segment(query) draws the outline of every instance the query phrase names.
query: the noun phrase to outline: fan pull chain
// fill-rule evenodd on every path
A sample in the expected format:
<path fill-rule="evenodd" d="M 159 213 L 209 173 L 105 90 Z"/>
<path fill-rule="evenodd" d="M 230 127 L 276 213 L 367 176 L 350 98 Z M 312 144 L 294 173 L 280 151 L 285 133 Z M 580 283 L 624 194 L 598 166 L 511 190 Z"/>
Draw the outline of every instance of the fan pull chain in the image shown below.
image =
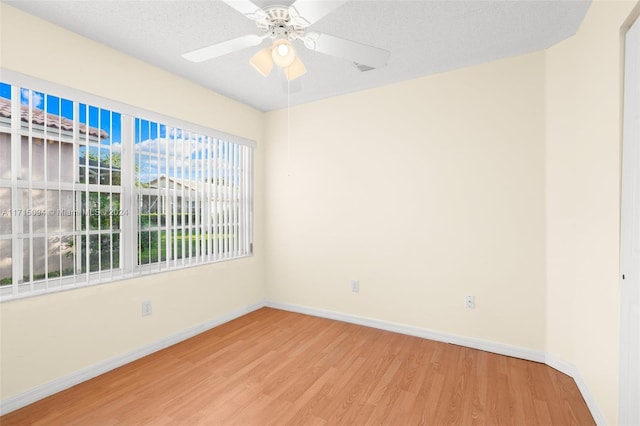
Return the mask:
<path fill-rule="evenodd" d="M 287 176 L 289 177 L 291 176 L 290 159 L 290 141 L 291 137 L 290 116 L 290 81 L 291 80 L 287 79 Z"/>

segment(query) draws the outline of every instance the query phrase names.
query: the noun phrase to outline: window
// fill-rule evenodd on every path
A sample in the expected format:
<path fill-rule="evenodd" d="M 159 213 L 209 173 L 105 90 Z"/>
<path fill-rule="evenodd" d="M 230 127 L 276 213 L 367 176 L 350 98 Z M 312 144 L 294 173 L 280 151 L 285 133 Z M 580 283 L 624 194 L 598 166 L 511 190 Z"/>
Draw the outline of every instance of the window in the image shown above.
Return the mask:
<path fill-rule="evenodd" d="M 251 148 L 188 131 L 141 119 L 135 119 L 135 180 L 138 198 L 138 264 L 145 265 L 164 263 L 168 266 L 189 264 L 212 260 L 236 257 L 246 252 L 250 245 L 250 235 L 244 224 L 250 220 L 250 189 L 247 171 L 251 168 Z"/>
<path fill-rule="evenodd" d="M 247 256 L 252 252 L 252 143 L 188 124 L 143 118 L 145 113 L 122 104 L 127 113 L 99 106 L 100 101 L 84 102 L 0 82 L 0 298 L 5 299 L 110 281 L 135 275 Z"/>

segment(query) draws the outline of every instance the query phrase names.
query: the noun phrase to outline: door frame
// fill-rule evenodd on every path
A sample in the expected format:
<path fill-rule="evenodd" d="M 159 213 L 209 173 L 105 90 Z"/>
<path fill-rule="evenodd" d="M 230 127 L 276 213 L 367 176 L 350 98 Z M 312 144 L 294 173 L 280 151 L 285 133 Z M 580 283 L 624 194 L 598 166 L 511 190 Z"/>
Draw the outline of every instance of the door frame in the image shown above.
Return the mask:
<path fill-rule="evenodd" d="M 621 45 L 622 71 L 621 86 L 622 119 L 621 181 L 620 218 L 620 273 L 619 277 L 620 299 L 620 349 L 619 382 L 619 424 L 640 424 L 640 408 L 637 402 L 640 398 L 640 387 L 637 380 L 640 375 L 640 359 L 633 361 L 634 354 L 640 358 L 640 340 L 638 336 L 639 324 L 632 324 L 636 315 L 633 311 L 640 306 L 640 257 L 637 252 L 640 251 L 640 197 L 640 120 L 633 116 L 640 116 L 640 90 L 629 88 L 628 73 L 636 79 L 633 84 L 636 88 L 640 88 L 640 11 L 640 1 L 635 7 L 621 28 Z M 634 35 L 633 44 L 628 47 L 627 34 L 632 30 Z M 634 58 L 627 57 L 628 48 L 633 50 Z"/>

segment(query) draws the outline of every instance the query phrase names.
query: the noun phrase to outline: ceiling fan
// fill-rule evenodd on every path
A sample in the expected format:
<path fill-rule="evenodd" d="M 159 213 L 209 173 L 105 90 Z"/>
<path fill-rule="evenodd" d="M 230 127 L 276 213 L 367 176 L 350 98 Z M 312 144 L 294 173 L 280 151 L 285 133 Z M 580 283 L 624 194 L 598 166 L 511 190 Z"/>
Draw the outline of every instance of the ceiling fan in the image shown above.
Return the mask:
<path fill-rule="evenodd" d="M 272 45 L 259 51 L 249 61 L 259 73 L 266 77 L 270 74 L 274 64 L 283 69 L 287 80 L 293 80 L 306 73 L 306 68 L 295 52 L 291 42 L 301 40 L 308 49 L 354 62 L 361 71 L 384 67 L 387 62 L 390 52 L 385 50 L 327 34 L 307 31 L 309 27 L 345 3 L 345 0 L 334 1 L 320 0 L 297 0 L 290 6 L 272 6 L 262 9 L 249 0 L 222 0 L 223 2 L 255 22 L 261 34 L 259 35 L 250 34 L 188 52 L 182 55 L 185 59 L 195 62 L 200 62 L 261 44 L 266 39 L 272 39 Z"/>

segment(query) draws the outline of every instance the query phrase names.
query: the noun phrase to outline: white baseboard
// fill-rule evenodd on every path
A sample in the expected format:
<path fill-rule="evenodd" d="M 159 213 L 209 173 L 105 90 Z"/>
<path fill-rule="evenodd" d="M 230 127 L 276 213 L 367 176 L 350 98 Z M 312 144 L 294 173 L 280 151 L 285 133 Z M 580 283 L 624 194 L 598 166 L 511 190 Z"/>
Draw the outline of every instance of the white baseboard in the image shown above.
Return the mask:
<path fill-rule="evenodd" d="M 223 315 L 201 324 L 189 328 L 185 330 L 134 350 L 103 361 L 65 376 L 6 399 L 0 402 L 0 415 L 3 415 L 88 380 L 131 362 L 180 342 L 222 324 L 247 314 L 263 307 L 264 303 L 257 303 L 239 309 Z"/>
<path fill-rule="evenodd" d="M 605 425 L 606 421 L 578 370 L 575 366 L 550 354 L 510 345 L 461 336 L 370 318 L 310 307 L 268 301 L 247 306 L 216 318 L 127 353 L 117 356 L 14 396 L 0 402 L 0 415 L 8 413 L 131 362 L 194 336 L 222 324 L 247 314 L 263 307 L 267 307 L 351 323 L 437 341 L 468 347 L 507 356 L 543 363 L 573 378 L 598 425 Z"/>
<path fill-rule="evenodd" d="M 593 396 L 589 391 L 588 388 L 577 367 L 547 352 L 544 363 L 549 366 L 573 378 L 587 405 L 597 425 L 605 426 L 607 422 L 602 412 L 599 408 Z"/>
<path fill-rule="evenodd" d="M 264 306 L 288 311 L 335 320 L 356 324 L 431 340 L 463 346 L 484 351 L 518 358 L 543 363 L 545 362 L 545 354 L 541 352 L 519 347 L 495 342 L 438 332 L 432 330 L 364 317 L 320 309 L 296 305 L 292 305 L 269 301 L 267 301 Z"/>
<path fill-rule="evenodd" d="M 587 405 L 597 425 L 606 425 L 606 420 L 602 412 L 597 405 L 578 369 L 573 365 L 550 354 L 542 352 L 495 342 L 444 333 L 370 318 L 303 306 L 286 304 L 270 301 L 266 301 L 265 306 L 278 309 L 356 324 L 423 338 L 472 348 L 507 356 L 528 360 L 545 364 L 573 378 Z"/>

